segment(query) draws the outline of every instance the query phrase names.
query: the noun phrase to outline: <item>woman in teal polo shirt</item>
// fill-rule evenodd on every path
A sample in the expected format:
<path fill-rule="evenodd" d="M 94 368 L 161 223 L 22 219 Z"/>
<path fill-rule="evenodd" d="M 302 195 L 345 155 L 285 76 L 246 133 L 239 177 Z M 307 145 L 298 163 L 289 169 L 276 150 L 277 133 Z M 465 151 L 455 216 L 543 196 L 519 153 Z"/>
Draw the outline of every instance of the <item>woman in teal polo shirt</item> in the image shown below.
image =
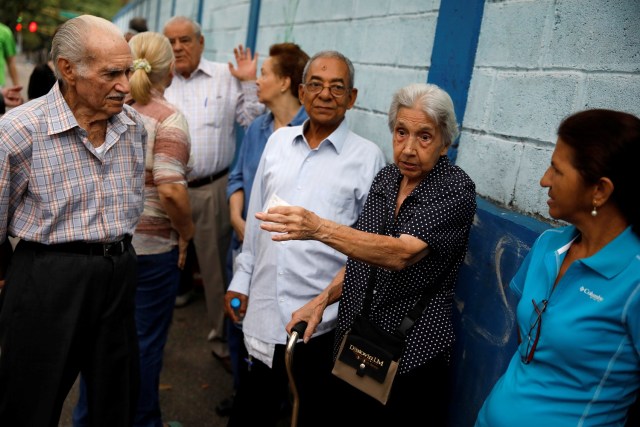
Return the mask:
<path fill-rule="evenodd" d="M 475 427 L 528 426 L 623 426 L 640 387 L 640 205 L 637 201 L 640 151 L 640 119 L 630 114 L 607 110 L 587 110 L 568 117 L 560 124 L 557 143 L 549 167 L 540 181 L 541 186 L 548 188 L 549 215 L 570 225 L 546 231 L 539 237 L 509 286 L 520 299 L 517 308 L 519 345 L 504 375 L 498 380 L 479 413 Z"/>

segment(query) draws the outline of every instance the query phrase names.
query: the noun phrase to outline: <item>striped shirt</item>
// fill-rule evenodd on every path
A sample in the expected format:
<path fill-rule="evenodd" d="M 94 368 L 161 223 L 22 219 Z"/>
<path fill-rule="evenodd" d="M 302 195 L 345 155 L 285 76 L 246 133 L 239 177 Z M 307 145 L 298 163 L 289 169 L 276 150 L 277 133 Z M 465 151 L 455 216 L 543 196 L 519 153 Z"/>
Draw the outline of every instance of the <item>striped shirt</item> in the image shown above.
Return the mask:
<path fill-rule="evenodd" d="M 193 160 L 193 169 L 188 177 L 189 181 L 211 175 L 222 171 L 230 166 L 235 154 L 236 142 L 235 121 L 246 128 L 258 116 L 264 112 L 264 105 L 259 102 L 257 96 L 257 88 L 255 82 L 241 82 L 231 74 L 227 64 L 212 62 L 202 58 L 197 69 L 186 79 L 177 73 L 171 83 L 164 93 L 167 100 L 178 107 L 187 118 L 191 137 L 191 156 Z"/>
<path fill-rule="evenodd" d="M 29 241 L 52 244 L 75 241 L 106 242 L 118 240 L 126 234 L 132 234 L 142 212 L 144 192 L 144 159 L 147 134 L 139 115 L 126 104 L 123 111 L 108 119 L 105 141 L 101 147 L 103 153 L 99 154 L 88 139 L 88 133 L 80 127 L 56 83 L 48 94 L 15 108 L 0 118 L 0 243 L 6 239 L 7 234 Z"/>
<path fill-rule="evenodd" d="M 186 187 L 186 178 L 190 149 L 190 142 L 188 125 L 185 117 L 157 91 L 152 90 L 152 96 L 149 104 L 132 103 L 133 108 L 140 113 L 148 134 L 145 174 L 145 193 L 144 210 L 133 237 L 133 244 L 138 255 L 160 254 L 170 251 L 172 247 L 178 244 L 178 233 L 173 229 L 170 218 L 161 203 L 157 185 L 166 184 L 181 184 Z"/>

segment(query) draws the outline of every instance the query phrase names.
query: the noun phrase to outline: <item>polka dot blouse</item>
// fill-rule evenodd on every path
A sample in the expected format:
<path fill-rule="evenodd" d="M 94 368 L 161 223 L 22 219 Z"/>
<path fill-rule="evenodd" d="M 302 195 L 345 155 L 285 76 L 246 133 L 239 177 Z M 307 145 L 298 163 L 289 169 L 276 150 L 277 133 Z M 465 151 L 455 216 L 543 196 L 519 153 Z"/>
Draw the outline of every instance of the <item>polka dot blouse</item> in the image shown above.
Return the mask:
<path fill-rule="evenodd" d="M 379 172 L 372 184 L 368 198 L 355 226 L 359 230 L 398 237 L 402 234 L 407 234 L 425 241 L 431 249 L 430 253 L 420 261 L 400 271 L 392 271 L 381 268 L 373 269 L 375 276 L 375 292 L 370 310 L 370 319 L 387 331 L 393 331 L 426 290 L 439 286 L 438 292 L 431 298 L 426 311 L 417 321 L 407 337 L 407 342 L 398 372 L 405 373 L 423 364 L 440 353 L 448 357 L 455 338 L 451 321 L 454 287 L 459 268 L 466 253 L 470 228 L 476 210 L 475 184 L 462 169 L 450 163 L 448 157 L 442 155 L 432 170 L 404 201 L 396 218 L 395 209 L 397 196 L 402 178 L 399 168 L 394 164 L 388 165 Z M 342 338 L 361 309 L 371 269 L 368 264 L 348 258 L 343 292 L 339 305 L 338 326 L 336 332 L 335 355 Z"/>

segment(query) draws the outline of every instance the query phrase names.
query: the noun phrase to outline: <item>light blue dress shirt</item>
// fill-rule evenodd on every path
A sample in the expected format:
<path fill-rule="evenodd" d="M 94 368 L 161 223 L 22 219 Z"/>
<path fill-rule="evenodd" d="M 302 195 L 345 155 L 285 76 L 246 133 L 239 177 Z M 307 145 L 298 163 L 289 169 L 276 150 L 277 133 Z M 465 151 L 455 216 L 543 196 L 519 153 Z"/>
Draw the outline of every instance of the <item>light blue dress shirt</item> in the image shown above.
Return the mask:
<path fill-rule="evenodd" d="M 254 120 L 245 133 L 242 143 L 238 151 L 238 156 L 234 166 L 229 174 L 227 188 L 227 199 L 236 191 L 240 190 L 244 190 L 244 202 L 242 215 L 246 220 L 246 214 L 249 204 L 249 198 L 255 175 L 265 146 L 269 138 L 274 131 L 274 118 L 273 113 L 267 112 Z M 301 125 L 308 117 L 306 111 L 302 105 L 288 126 L 296 126 Z"/>
<path fill-rule="evenodd" d="M 285 327 L 291 318 L 291 314 L 322 291 L 346 262 L 346 256 L 317 241 L 272 242 L 270 233 L 260 229 L 254 213 L 261 211 L 274 194 L 290 204 L 304 207 L 320 216 L 345 225 L 354 225 L 364 204 L 373 178 L 386 163 L 384 155 L 377 145 L 351 132 L 344 120 L 339 127 L 315 149 L 311 149 L 303 135 L 303 129 L 309 121 L 300 126 L 280 128 L 269 138 L 261 159 L 251 191 L 243 249 L 237 260 L 237 270 L 228 289 L 250 296 L 243 324 L 245 338 L 253 338 L 268 344 L 285 344 L 287 339 Z M 328 307 L 315 335 L 324 334 L 336 327 L 337 304 Z"/>

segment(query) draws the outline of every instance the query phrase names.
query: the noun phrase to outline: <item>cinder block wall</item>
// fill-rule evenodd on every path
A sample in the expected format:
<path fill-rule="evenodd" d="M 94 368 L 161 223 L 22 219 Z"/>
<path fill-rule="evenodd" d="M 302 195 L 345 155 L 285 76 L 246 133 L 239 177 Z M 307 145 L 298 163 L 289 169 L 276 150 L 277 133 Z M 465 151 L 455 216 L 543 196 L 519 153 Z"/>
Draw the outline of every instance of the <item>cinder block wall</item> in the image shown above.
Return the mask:
<path fill-rule="evenodd" d="M 469 89 L 457 161 L 475 180 L 479 196 L 516 212 L 548 219 L 543 189 L 539 188 L 538 181 L 548 163 L 555 141 L 555 129 L 565 115 L 582 109 L 597 107 L 619 109 L 640 115 L 640 2 L 632 0 L 505 0 L 485 2 L 472 80 Z M 379 144 L 391 162 L 390 135 L 386 125 L 386 114 L 391 96 L 396 89 L 411 82 L 425 82 L 428 77 L 440 4 L 439 0 L 261 0 L 256 51 L 264 58 L 271 44 L 286 41 L 296 42 L 310 54 L 325 49 L 337 49 L 354 61 L 359 96 L 355 108 L 348 113 L 348 120 L 355 131 Z M 140 0 L 128 4 L 113 21 L 125 31 L 129 18 L 138 15 L 146 16 L 151 29 L 159 32 L 170 15 L 186 15 L 201 20 L 206 42 L 205 56 L 211 60 L 225 62 L 232 60 L 232 47 L 245 42 L 251 1 L 247 0 L 174 0 L 167 2 Z"/>
<path fill-rule="evenodd" d="M 347 115 L 350 124 L 355 132 L 377 143 L 391 162 L 391 136 L 386 124 L 386 115 L 393 92 L 405 84 L 426 81 L 437 17 L 439 1 L 429 0 L 394 1 L 390 0 L 326 1 L 303 0 L 299 1 L 265 0 L 261 4 L 260 23 L 257 45 L 258 52 L 266 54 L 271 44 L 286 41 L 296 42 L 310 55 L 322 50 L 338 50 L 353 61 L 356 72 L 355 86 L 359 89 L 356 105 Z M 411 37 L 407 37 L 409 28 Z"/>
<path fill-rule="evenodd" d="M 430 59 L 439 6 L 439 0 L 352 0 L 261 0 L 256 50 L 262 58 L 267 57 L 270 44 L 287 41 L 298 43 L 310 56 L 323 49 L 339 50 L 353 61 L 356 71 L 356 85 L 359 91 L 355 108 L 346 115 L 354 131 L 377 143 L 391 162 L 391 136 L 386 123 L 386 115 L 393 92 L 408 83 L 426 81 L 430 63 Z M 205 58 L 224 63 L 233 60 L 233 47 L 246 41 L 250 2 L 246 0 L 207 0 L 202 2 L 202 14 L 201 23 L 205 37 Z M 149 0 L 134 2 L 121 11 L 113 21 L 125 31 L 130 18 L 139 14 L 156 16 L 156 12 L 147 11 L 149 3 L 155 11 L 156 3 L 161 3 L 160 25 L 151 27 L 155 18 L 150 19 L 150 28 L 159 32 L 170 15 L 173 3 Z M 175 14 L 186 15 L 197 19 L 199 2 L 195 0 L 178 0 Z"/>
<path fill-rule="evenodd" d="M 547 217 L 545 192 L 537 184 L 548 164 L 556 139 L 555 130 L 564 116 L 586 108 L 608 108 L 621 110 L 640 115 L 640 3 L 636 0 L 595 0 L 531 1 L 512 0 L 486 3 L 457 162 L 474 178 L 480 195 L 517 211 Z"/>

